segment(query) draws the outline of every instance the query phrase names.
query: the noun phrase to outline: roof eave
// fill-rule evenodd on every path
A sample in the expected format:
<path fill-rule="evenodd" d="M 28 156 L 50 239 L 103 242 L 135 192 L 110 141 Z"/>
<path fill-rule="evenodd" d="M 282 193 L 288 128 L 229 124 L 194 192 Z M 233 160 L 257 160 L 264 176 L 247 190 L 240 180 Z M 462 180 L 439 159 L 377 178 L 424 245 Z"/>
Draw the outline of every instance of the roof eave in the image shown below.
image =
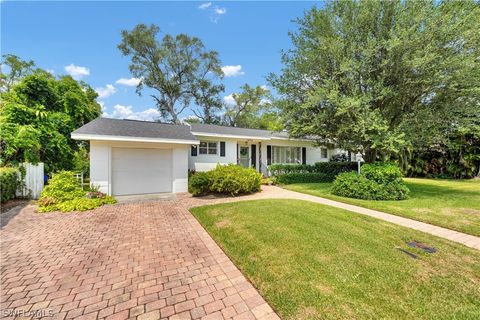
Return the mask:
<path fill-rule="evenodd" d="M 108 135 L 88 134 L 77 133 L 73 132 L 75 133 L 71 133 L 71 138 L 75 140 L 90 140 L 107 141 L 130 142 L 148 142 L 159 143 L 182 144 L 186 144 L 191 145 L 193 144 L 198 145 L 200 142 L 197 140 L 175 139 L 165 138 L 136 137 Z"/>

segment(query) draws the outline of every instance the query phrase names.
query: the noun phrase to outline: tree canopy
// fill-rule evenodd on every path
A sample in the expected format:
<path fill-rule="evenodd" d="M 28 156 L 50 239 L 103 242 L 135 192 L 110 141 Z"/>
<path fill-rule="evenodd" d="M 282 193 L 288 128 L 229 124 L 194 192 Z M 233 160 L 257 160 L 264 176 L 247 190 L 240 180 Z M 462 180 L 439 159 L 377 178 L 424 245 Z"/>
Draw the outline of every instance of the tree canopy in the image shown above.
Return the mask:
<path fill-rule="evenodd" d="M 341 147 L 351 151 L 363 153 L 366 161 L 374 161 L 379 157 L 398 155 L 408 147 L 431 144 L 434 139 L 445 137 L 452 129 L 473 125 L 472 118 L 478 118 L 480 107 L 480 31 L 480 5 L 473 1 L 398 1 L 330 1 L 322 8 L 313 8 L 297 21 L 298 31 L 291 33 L 293 48 L 282 55 L 283 69 L 279 75 L 269 75 L 269 81 L 281 96 L 278 103 L 287 121 L 286 125 L 291 134 L 298 136 L 312 134 L 336 143 Z"/>
<path fill-rule="evenodd" d="M 154 25 L 148 26 L 144 24 L 139 24 L 130 31 L 122 30 L 122 40 L 118 47 L 123 55 L 131 57 L 130 70 L 135 77 L 142 79 L 136 91 L 140 93 L 145 86 L 153 90 L 152 96 L 163 118 L 174 123 L 180 123 L 179 115 L 186 109 L 190 107 L 193 100 L 202 110 L 196 112 L 207 121 L 212 121 L 212 112 L 219 107 L 219 101 L 218 94 L 224 90 L 223 85 L 217 83 L 223 76 L 217 51 L 208 51 L 200 39 L 183 34 L 174 36 L 167 34 L 160 40 L 156 40 L 160 29 Z"/>
<path fill-rule="evenodd" d="M 57 78 L 45 71 L 38 69 L 23 77 L 17 78 L 8 91 L 1 94 L 0 111 L 0 128 L 1 132 L 0 145 L 0 159 L 1 165 L 23 162 L 45 162 L 47 172 L 57 171 L 63 169 L 73 169 L 78 158 L 76 152 L 85 153 L 81 150 L 82 144 L 70 138 L 70 132 L 101 115 L 101 107 L 96 101 L 97 93 L 89 86 L 82 82 L 78 82 L 69 76 Z"/>

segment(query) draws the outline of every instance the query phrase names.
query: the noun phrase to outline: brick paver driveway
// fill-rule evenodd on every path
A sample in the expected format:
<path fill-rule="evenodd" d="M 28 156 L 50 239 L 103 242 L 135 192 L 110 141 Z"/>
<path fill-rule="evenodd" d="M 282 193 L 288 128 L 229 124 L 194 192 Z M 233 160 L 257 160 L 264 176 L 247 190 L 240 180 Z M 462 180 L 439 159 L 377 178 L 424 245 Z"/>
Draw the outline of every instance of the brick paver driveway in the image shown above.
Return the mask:
<path fill-rule="evenodd" d="M 58 213 L 42 214 L 35 213 L 33 205 L 26 207 L 3 227 L 1 233 L 1 310 L 3 318 L 9 315 L 46 316 L 52 315 L 56 318 L 95 319 L 125 319 L 129 318 L 148 319 L 168 318 L 175 319 L 205 318 L 212 319 L 232 318 L 237 319 L 278 318 L 269 306 L 179 201 L 159 201 L 147 203 L 127 204 L 108 206 L 85 213 L 62 214 Z"/>

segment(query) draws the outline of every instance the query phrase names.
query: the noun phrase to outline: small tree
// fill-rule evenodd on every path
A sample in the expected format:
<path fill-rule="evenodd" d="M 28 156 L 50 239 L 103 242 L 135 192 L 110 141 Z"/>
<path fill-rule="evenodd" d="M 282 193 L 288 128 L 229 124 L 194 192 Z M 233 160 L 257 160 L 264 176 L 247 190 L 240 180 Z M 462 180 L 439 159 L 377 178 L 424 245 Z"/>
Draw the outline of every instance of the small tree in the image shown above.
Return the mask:
<path fill-rule="evenodd" d="M 174 123 L 180 123 L 179 115 L 195 100 L 204 110 L 203 116 L 210 120 L 210 111 L 216 108 L 215 96 L 223 90 L 223 86 L 213 85 L 216 79 L 222 78 L 223 74 L 217 51 L 207 51 L 200 39 L 183 34 L 175 36 L 165 35 L 160 42 L 156 38 L 160 30 L 158 26 L 152 25 L 139 24 L 130 31 L 125 30 L 121 32 L 122 40 L 118 47 L 124 56 L 131 56 L 130 70 L 135 77 L 142 79 L 136 90 L 140 94 L 144 86 L 152 89 L 155 93 L 151 94 L 163 118 Z"/>

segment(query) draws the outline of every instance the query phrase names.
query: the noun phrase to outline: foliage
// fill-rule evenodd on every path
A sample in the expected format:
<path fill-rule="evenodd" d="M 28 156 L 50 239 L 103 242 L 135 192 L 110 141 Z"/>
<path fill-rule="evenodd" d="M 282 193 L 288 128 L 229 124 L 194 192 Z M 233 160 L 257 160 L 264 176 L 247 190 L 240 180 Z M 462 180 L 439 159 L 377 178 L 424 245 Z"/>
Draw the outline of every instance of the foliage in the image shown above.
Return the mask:
<path fill-rule="evenodd" d="M 315 173 L 325 175 L 321 179 L 321 181 L 333 181 L 337 175 L 343 172 L 353 171 L 357 170 L 357 163 L 353 162 L 318 162 L 313 165 L 293 164 L 273 164 L 268 167 L 268 169 L 271 175 L 278 177 L 282 175 L 295 173 L 296 174 Z M 313 177 L 309 180 L 314 180 L 319 178 L 321 176 Z M 319 180 L 314 182 L 320 182 Z"/>
<path fill-rule="evenodd" d="M 398 160 L 404 172 L 409 176 L 413 176 L 422 177 L 426 176 L 456 178 L 467 178 L 480 177 L 480 124 L 456 129 L 452 132 L 443 140 L 425 147 L 403 152 Z"/>
<path fill-rule="evenodd" d="M 417 178 L 404 178 L 405 182 L 410 191 L 408 199 L 400 201 L 393 200 L 387 201 L 366 200 L 337 196 L 331 193 L 332 183 L 304 183 L 285 185 L 285 189 L 308 194 L 384 212 L 416 220 L 457 231 L 480 236 L 480 213 L 480 188 L 480 179 L 462 180 L 433 179 Z"/>
<path fill-rule="evenodd" d="M 210 173 L 208 172 L 195 172 L 195 173 L 189 176 L 189 181 L 188 190 L 192 195 L 197 196 L 204 195 L 210 192 L 211 180 Z"/>
<path fill-rule="evenodd" d="M 234 195 L 257 192 L 260 188 L 262 175 L 252 168 L 246 168 L 233 164 L 227 165 L 217 165 L 217 167 L 209 172 L 211 176 L 211 183 L 210 190 L 213 192 Z"/>
<path fill-rule="evenodd" d="M 49 184 L 45 187 L 38 202 L 40 212 L 60 211 L 64 212 L 75 211 L 83 211 L 92 209 L 100 206 L 104 204 L 110 204 L 116 202 L 114 198 L 97 191 L 90 191 L 86 193 L 72 172 L 68 171 L 62 171 L 53 175 L 52 179 L 49 180 Z"/>
<path fill-rule="evenodd" d="M 1 201 L 2 203 L 14 198 L 15 198 L 17 189 L 18 190 L 21 182 L 19 176 L 20 172 L 17 168 L 7 167 L 0 167 L 0 183 L 1 189 L 0 187 Z"/>
<path fill-rule="evenodd" d="M 139 24 L 130 31 L 125 30 L 121 32 L 122 40 L 118 47 L 124 56 L 131 56 L 130 70 L 134 76 L 142 80 L 136 89 L 139 94 L 145 86 L 156 91 L 152 95 L 163 118 L 174 123 L 180 123 L 179 115 L 194 102 L 203 109 L 202 117 L 207 121 L 211 120 L 215 111 L 220 105 L 218 94 L 224 91 L 224 86 L 215 82 L 223 77 L 220 62 L 217 51 L 207 51 L 204 45 L 200 39 L 183 34 L 174 36 L 166 34 L 159 42 L 156 38 L 160 30 L 158 26 L 152 25 Z"/>
<path fill-rule="evenodd" d="M 189 191 L 193 196 L 204 195 L 208 193 L 213 193 L 228 194 L 233 196 L 239 194 L 252 193 L 260 190 L 262 176 L 252 168 L 244 168 L 234 164 L 224 165 L 218 164 L 216 168 L 207 172 L 198 172 L 192 175 L 189 180 Z"/>
<path fill-rule="evenodd" d="M 335 162 L 345 162 L 349 161 L 348 158 L 347 154 L 343 153 L 333 154 L 332 156 L 330 160 L 330 161 Z"/>
<path fill-rule="evenodd" d="M 322 139 L 335 141 L 341 148 L 354 152 L 361 151 L 367 163 L 391 155 L 397 155 L 406 148 L 416 148 L 418 144 L 449 132 L 449 128 L 464 125 L 475 113 L 478 120 L 480 65 L 478 58 L 480 51 L 480 7 L 476 1 L 345 1 L 338 0 L 329 2 L 320 8 L 314 7 L 298 20 L 298 31 L 291 33 L 293 48 L 282 55 L 284 67 L 280 75 L 269 75 L 269 81 L 282 97 L 277 103 L 282 110 L 290 133 L 295 136 L 315 135 Z"/>
<path fill-rule="evenodd" d="M 82 172 L 85 176 L 89 176 L 90 163 L 89 158 L 89 154 L 87 149 L 85 146 L 81 146 L 74 152 L 73 157 L 73 168 L 75 171 Z"/>
<path fill-rule="evenodd" d="M 311 172 L 305 173 L 307 172 L 293 172 L 279 175 L 275 177 L 275 182 L 283 185 L 297 183 L 309 183 L 330 182 L 333 180 L 331 175 L 325 173 Z"/>
<path fill-rule="evenodd" d="M 13 85 L 9 91 L 1 94 L 0 129 L 2 133 L 0 140 L 0 161 L 2 165 L 23 162 L 44 162 L 47 173 L 48 172 L 75 168 L 75 153 L 81 144 L 70 138 L 70 133 L 77 128 L 99 116 L 101 112 L 101 107 L 95 100 L 97 95 L 93 89 L 84 83 L 79 83 L 69 76 L 62 77 L 58 79 L 43 70 L 36 70 L 35 72 L 26 76 Z"/>
<path fill-rule="evenodd" d="M 226 106 L 226 110 L 223 119 L 224 123 L 229 126 L 249 128 L 268 129 L 274 129 L 277 127 L 283 128 L 278 124 L 279 118 L 276 111 L 270 103 L 271 97 L 269 90 L 260 86 L 252 87 L 245 83 L 241 88 L 241 93 L 233 93 L 231 96 L 233 101 Z"/>
<path fill-rule="evenodd" d="M 400 200 L 407 199 L 409 190 L 402 180 L 402 175 L 400 170 L 395 164 L 367 164 L 362 166 L 361 174 L 350 172 L 342 173 L 337 176 L 332 187 L 332 193 L 336 195 L 345 197 L 369 200 Z"/>
<path fill-rule="evenodd" d="M 63 202 L 57 205 L 56 210 L 63 212 L 80 211 L 84 211 L 91 210 L 106 204 L 112 204 L 116 203 L 115 198 L 108 196 L 101 198 L 77 198 Z"/>
<path fill-rule="evenodd" d="M 25 76 L 31 73 L 32 69 L 36 64 L 32 61 L 24 61 L 17 56 L 11 54 L 7 54 L 2 56 L 3 60 L 1 64 L 0 73 L 0 92 L 8 92 L 14 84 Z M 5 67 L 8 67 L 9 71 L 8 74 L 3 72 Z"/>
<path fill-rule="evenodd" d="M 261 185 L 273 185 L 275 182 L 273 178 L 267 177 L 262 177 L 261 181 Z"/>

